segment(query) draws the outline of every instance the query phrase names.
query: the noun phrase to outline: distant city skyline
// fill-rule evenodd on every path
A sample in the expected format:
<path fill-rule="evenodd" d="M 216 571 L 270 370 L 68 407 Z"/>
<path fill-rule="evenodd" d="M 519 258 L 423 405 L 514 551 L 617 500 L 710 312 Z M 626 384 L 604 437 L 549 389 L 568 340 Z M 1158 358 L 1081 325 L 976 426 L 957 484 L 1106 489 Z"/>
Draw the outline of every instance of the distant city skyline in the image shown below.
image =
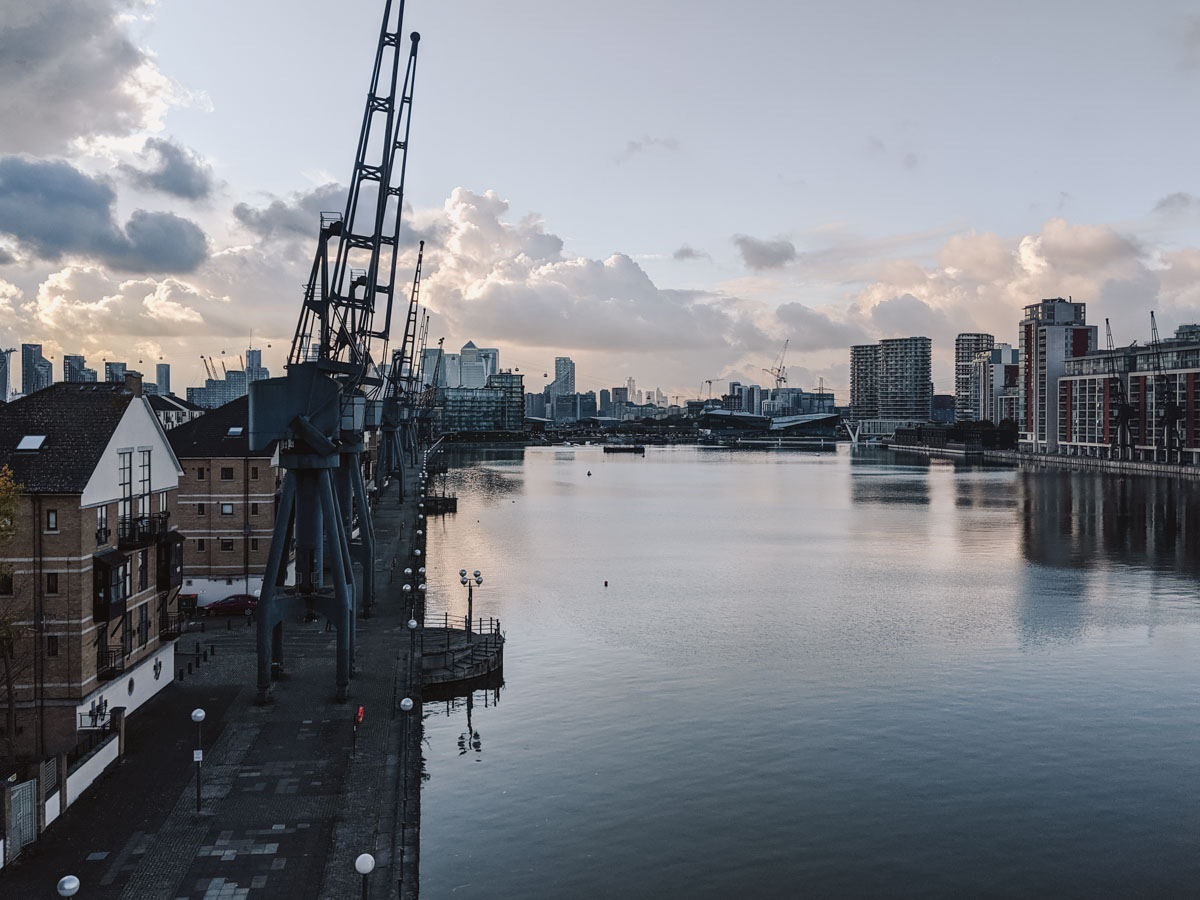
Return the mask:
<path fill-rule="evenodd" d="M 917 334 L 932 339 L 934 390 L 954 392 L 954 335 L 979 331 L 1005 342 L 1025 306 L 1057 295 L 1088 303 L 1095 321 L 1110 317 L 1119 343 L 1143 338 L 1152 307 L 1168 330 L 1200 319 L 1200 194 L 1193 157 L 1200 126 L 1189 114 L 1200 77 L 1200 18 L 1192 4 L 1167 0 L 1144 8 L 1103 1 L 1085 8 L 1017 2 L 998 9 L 928 1 L 898 6 L 859 2 L 813 7 L 758 0 L 732 8 L 702 0 L 681 17 L 676 4 L 619 0 L 596 13 L 517 0 L 503 8 L 477 0 L 438 4 L 409 2 L 405 27 L 424 34 L 414 110 L 404 269 L 412 270 L 418 236 L 427 240 L 422 296 L 432 311 L 431 337 L 507 349 L 512 364 L 533 372 L 565 353 L 600 384 L 627 372 L 672 394 L 694 393 L 704 381 L 757 381 L 790 337 L 789 385 L 849 390 L 847 347 Z M 171 359 L 186 384 L 203 380 L 199 357 L 245 345 L 249 332 L 268 345 L 264 365 L 280 371 L 298 312 L 320 211 L 342 207 L 382 3 L 354 0 L 338 8 L 345 64 L 317 69 L 300 62 L 326 50 L 323 30 L 289 25 L 287 41 L 263 41 L 268 28 L 328 13 L 313 1 L 158 5 L 132 0 L 60 0 L 10 9 L 0 33 L 23 46 L 23 66 L 0 86 L 0 348 L 37 340 L 48 358 Z M 52 26 L 56 41 L 25 39 Z"/>

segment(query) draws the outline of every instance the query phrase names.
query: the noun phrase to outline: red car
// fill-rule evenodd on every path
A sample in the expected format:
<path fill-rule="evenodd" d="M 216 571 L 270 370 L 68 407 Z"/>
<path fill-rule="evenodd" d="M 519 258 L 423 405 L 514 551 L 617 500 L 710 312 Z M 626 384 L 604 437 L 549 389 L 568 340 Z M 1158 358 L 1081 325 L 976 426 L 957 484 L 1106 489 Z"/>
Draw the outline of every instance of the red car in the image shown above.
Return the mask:
<path fill-rule="evenodd" d="M 249 594 L 234 594 L 199 608 L 201 615 L 209 616 L 220 615 L 240 615 L 251 616 L 255 612 L 257 604 L 257 598 Z"/>

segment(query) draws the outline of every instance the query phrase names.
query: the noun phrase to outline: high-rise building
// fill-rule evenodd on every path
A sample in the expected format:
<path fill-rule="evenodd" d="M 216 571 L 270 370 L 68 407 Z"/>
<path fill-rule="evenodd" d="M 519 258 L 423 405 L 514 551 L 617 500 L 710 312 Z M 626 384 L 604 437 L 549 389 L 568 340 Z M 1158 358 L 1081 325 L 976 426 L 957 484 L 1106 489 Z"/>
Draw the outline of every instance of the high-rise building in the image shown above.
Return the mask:
<path fill-rule="evenodd" d="M 156 366 L 156 384 L 158 394 L 164 396 L 171 393 L 170 382 L 170 364 L 164 363 L 158 363 Z"/>
<path fill-rule="evenodd" d="M 879 414 L 878 376 L 879 364 L 879 347 L 876 343 L 867 345 L 856 345 L 851 347 L 850 376 L 850 421 L 859 421 L 877 418 Z"/>
<path fill-rule="evenodd" d="M 970 421 L 979 419 L 972 402 L 971 391 L 972 368 L 976 358 L 980 353 L 991 350 L 995 345 L 994 335 L 983 333 L 959 333 L 955 341 L 955 421 Z"/>
<path fill-rule="evenodd" d="M 473 342 L 469 341 L 461 349 L 459 356 L 459 364 L 460 386 L 468 388 L 483 388 L 486 382 L 486 367 L 484 362 L 481 358 L 479 350 Z"/>
<path fill-rule="evenodd" d="M 978 353 L 972 362 L 969 382 L 970 407 L 968 419 L 975 421 L 987 421 L 998 424 L 1006 419 L 1016 420 L 1017 389 L 1019 368 L 1017 350 L 1004 342 L 992 348 Z"/>
<path fill-rule="evenodd" d="M 52 364 L 42 356 L 42 344 L 21 344 L 22 360 L 22 393 L 26 395 L 50 386 L 53 380 Z"/>
<path fill-rule="evenodd" d="M 105 383 L 124 383 L 127 364 L 123 362 L 106 362 L 104 363 L 105 379 Z"/>
<path fill-rule="evenodd" d="M 1065 374 L 1065 361 L 1095 351 L 1097 344 L 1097 327 L 1086 325 L 1086 304 L 1053 297 L 1025 307 L 1025 315 L 1020 324 L 1019 366 L 1019 388 L 1021 400 L 1020 445 L 1022 449 L 1037 453 L 1052 453 L 1056 451 L 1059 427 L 1059 378 Z"/>
<path fill-rule="evenodd" d="M 86 360 L 84 356 L 80 355 L 72 355 L 68 354 L 63 356 L 63 381 L 70 383 L 79 383 L 84 381 L 83 372 L 86 367 Z"/>
<path fill-rule="evenodd" d="M 485 379 L 500 372 L 499 363 L 499 350 L 495 348 L 478 348 L 478 355 L 484 366 Z"/>
<path fill-rule="evenodd" d="M 248 348 L 246 356 L 246 378 L 247 384 L 262 380 L 269 378 L 269 370 L 261 365 L 261 349 Z"/>
<path fill-rule="evenodd" d="M 8 403 L 10 384 L 9 361 L 11 354 L 15 353 L 15 348 L 5 349 L 0 347 L 0 403 Z"/>
<path fill-rule="evenodd" d="M 925 336 L 880 340 L 879 345 L 878 401 L 880 418 L 915 421 L 929 421 L 932 409 L 933 387 L 931 377 L 931 340 Z"/>
<path fill-rule="evenodd" d="M 568 357 L 555 357 L 555 380 L 546 388 L 552 397 L 575 394 L 575 365 L 572 359 Z"/>
<path fill-rule="evenodd" d="M 607 416 L 611 415 L 612 397 L 611 391 L 606 389 L 601 389 L 599 393 L 598 412 L 599 416 Z"/>

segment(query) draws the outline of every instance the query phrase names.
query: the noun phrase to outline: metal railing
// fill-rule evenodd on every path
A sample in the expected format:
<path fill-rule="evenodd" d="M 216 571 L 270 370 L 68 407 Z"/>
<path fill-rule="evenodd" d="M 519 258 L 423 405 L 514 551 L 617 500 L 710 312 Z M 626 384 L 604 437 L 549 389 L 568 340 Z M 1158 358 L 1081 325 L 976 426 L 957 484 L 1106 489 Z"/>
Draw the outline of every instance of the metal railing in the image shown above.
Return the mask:
<path fill-rule="evenodd" d="M 169 640 L 179 637 L 182 633 L 182 628 L 183 618 L 178 614 L 166 614 L 159 617 L 159 636 L 160 640 Z"/>
<path fill-rule="evenodd" d="M 111 530 L 106 527 L 99 527 L 96 532 L 96 538 L 97 546 L 101 546 L 107 543 L 111 535 Z"/>
<path fill-rule="evenodd" d="M 97 679 L 103 681 L 111 680 L 122 674 L 125 669 L 125 653 L 120 645 L 100 648 L 97 653 Z"/>
<path fill-rule="evenodd" d="M 78 720 L 77 731 L 84 731 L 96 729 L 107 730 L 111 723 L 111 713 L 106 709 L 101 709 L 98 707 L 86 712 L 82 712 L 78 713 Z"/>

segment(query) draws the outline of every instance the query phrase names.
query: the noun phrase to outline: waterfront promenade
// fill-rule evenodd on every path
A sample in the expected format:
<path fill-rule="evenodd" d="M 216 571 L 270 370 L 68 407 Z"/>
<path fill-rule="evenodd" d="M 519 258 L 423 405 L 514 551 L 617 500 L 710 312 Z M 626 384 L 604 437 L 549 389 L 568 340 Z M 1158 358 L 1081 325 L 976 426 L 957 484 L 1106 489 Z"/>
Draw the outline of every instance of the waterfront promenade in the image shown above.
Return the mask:
<path fill-rule="evenodd" d="M 285 625 L 284 673 L 268 706 L 255 705 L 255 629 L 242 620 L 209 619 L 204 633 L 189 630 L 178 642 L 176 669 L 195 661 L 196 642 L 209 656 L 193 674 L 173 683 L 128 721 L 125 756 L 25 852 L 18 864 L 0 871 L 0 897 L 50 897 L 60 876 L 74 874 L 83 882 L 79 897 L 121 900 L 248 898 L 344 898 L 361 896 L 362 886 L 353 864 L 359 853 L 373 853 L 377 866 L 369 881 L 370 898 L 395 898 L 403 876 L 402 897 L 416 897 L 421 727 L 419 666 L 411 666 L 410 653 L 419 651 L 420 634 L 410 635 L 400 573 L 412 551 L 415 498 L 400 506 L 394 481 L 376 507 L 377 597 L 371 618 L 359 622 L 356 672 L 347 704 L 334 701 L 334 634 L 321 623 Z M 197 735 L 189 713 L 198 706 L 206 710 L 203 734 L 202 811 L 197 815 L 193 753 Z M 398 704 L 405 695 L 414 698 L 414 710 L 405 713 Z M 352 725 L 359 705 L 365 713 L 356 735 Z M 389 584 L 391 558 L 401 561 Z"/>

